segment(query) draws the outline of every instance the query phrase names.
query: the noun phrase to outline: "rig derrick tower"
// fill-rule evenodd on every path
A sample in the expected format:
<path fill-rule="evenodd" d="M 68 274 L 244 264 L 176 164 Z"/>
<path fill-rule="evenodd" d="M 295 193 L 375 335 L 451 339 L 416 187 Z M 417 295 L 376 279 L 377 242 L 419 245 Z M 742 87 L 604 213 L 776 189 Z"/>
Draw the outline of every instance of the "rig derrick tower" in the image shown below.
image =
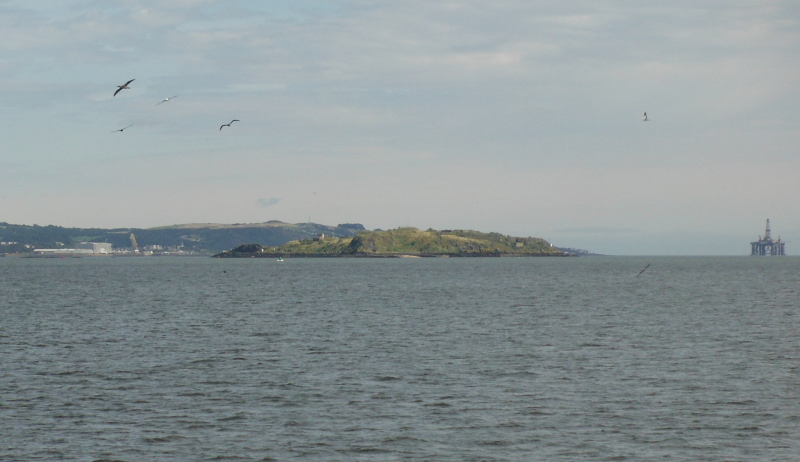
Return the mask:
<path fill-rule="evenodd" d="M 785 255 L 785 244 L 779 236 L 777 240 L 773 240 L 771 237 L 770 220 L 766 219 L 766 229 L 763 238 L 759 235 L 759 240 L 751 243 L 751 256 L 781 256 Z"/>

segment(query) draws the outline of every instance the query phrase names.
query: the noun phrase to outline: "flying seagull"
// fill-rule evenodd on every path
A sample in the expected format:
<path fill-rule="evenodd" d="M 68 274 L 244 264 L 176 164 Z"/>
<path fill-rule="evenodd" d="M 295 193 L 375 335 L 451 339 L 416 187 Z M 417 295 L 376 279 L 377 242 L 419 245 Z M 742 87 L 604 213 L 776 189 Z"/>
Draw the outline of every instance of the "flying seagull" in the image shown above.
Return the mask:
<path fill-rule="evenodd" d="M 113 96 L 116 96 L 121 90 L 126 89 L 130 89 L 128 85 L 136 79 L 132 79 L 122 85 L 118 86 L 118 88 L 115 92 Z"/>
<path fill-rule="evenodd" d="M 640 276 L 641 274 L 647 270 L 647 269 L 651 264 L 652 263 L 648 263 L 637 275 L 636 277 Z"/>
<path fill-rule="evenodd" d="M 240 121 L 237 119 L 233 119 L 232 121 L 226 124 L 221 125 L 219 129 L 221 131 L 223 127 L 230 127 L 233 122 Z"/>
<path fill-rule="evenodd" d="M 156 106 L 162 104 L 162 103 L 170 101 L 172 99 L 177 97 L 179 95 L 177 95 L 170 97 L 166 98 L 157 104 Z"/>
<path fill-rule="evenodd" d="M 644 112 L 644 116 L 642 117 L 642 121 L 649 121 L 648 117 L 646 112 Z"/>
<path fill-rule="evenodd" d="M 126 129 L 131 127 L 132 125 L 132 124 L 130 125 L 125 127 L 117 130 L 111 131 L 114 132 L 122 132 Z"/>

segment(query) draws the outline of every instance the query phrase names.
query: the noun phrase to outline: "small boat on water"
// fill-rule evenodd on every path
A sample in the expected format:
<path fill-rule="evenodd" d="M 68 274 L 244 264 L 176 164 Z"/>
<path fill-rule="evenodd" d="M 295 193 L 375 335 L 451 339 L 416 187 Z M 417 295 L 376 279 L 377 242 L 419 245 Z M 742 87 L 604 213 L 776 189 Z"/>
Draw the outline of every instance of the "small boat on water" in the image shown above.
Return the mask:
<path fill-rule="evenodd" d="M 280 262 L 284 261 L 283 257 L 278 257 L 277 261 Z"/>

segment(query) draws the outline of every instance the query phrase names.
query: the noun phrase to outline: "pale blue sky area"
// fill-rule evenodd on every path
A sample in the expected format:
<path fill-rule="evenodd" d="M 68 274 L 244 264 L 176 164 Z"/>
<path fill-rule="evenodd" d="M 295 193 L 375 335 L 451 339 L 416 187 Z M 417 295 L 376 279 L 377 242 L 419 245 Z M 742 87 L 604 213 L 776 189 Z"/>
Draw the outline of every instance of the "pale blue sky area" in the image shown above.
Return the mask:
<path fill-rule="evenodd" d="M 800 119 L 800 3 L 776 0 L 643 2 L 624 0 L 563 2 L 555 0 L 446 1 L 304 0 L 0 1 L 0 222 L 85 227 L 148 227 L 197 222 L 242 223 L 275 220 L 331 224 L 359 222 L 371 229 L 404 226 L 441 229 L 460 228 L 546 238 L 556 244 L 611 254 L 746 255 L 770 217 L 773 234 L 800 246 L 798 123 Z M 115 97 L 114 90 L 130 79 L 137 79 Z M 233 118 L 241 121 L 218 130 Z"/>

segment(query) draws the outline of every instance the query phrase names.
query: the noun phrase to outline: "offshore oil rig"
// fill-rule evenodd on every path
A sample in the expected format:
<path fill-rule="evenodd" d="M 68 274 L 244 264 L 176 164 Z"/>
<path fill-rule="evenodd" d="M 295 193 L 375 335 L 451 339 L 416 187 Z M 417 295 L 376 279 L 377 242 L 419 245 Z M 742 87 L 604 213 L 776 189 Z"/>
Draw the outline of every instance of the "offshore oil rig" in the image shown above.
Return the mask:
<path fill-rule="evenodd" d="M 759 236 L 759 240 L 751 243 L 751 256 L 781 256 L 785 255 L 785 243 L 780 240 L 780 235 L 777 240 L 773 240 L 771 237 L 770 223 L 768 218 L 766 221 L 766 229 L 764 237 Z"/>

